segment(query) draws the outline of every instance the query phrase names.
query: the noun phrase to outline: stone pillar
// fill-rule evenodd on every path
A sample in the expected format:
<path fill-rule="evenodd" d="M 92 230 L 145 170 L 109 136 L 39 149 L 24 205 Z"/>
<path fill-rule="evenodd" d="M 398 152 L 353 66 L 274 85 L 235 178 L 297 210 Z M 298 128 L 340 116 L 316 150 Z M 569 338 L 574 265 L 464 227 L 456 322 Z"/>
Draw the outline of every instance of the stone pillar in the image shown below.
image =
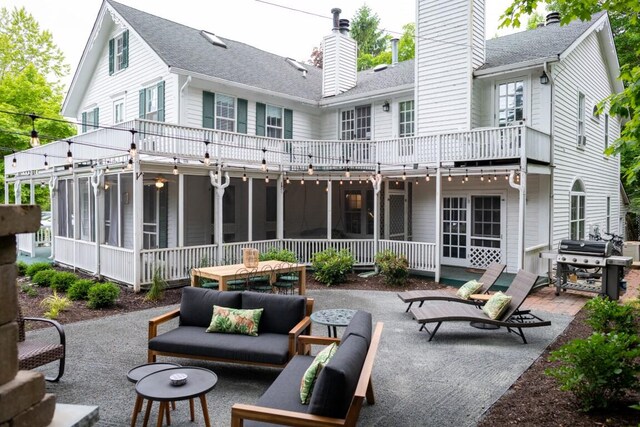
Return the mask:
<path fill-rule="evenodd" d="M 45 393 L 45 380 L 41 373 L 34 371 L 18 371 L 18 352 L 17 348 L 18 326 L 16 322 L 17 314 L 17 268 L 15 264 L 16 256 L 16 234 L 36 232 L 40 226 L 41 215 L 39 206 L 15 205 L 0 205 L 0 426 L 8 426 L 15 427 L 22 426 L 37 427 L 49 425 L 53 417 L 55 408 L 55 395 Z"/>

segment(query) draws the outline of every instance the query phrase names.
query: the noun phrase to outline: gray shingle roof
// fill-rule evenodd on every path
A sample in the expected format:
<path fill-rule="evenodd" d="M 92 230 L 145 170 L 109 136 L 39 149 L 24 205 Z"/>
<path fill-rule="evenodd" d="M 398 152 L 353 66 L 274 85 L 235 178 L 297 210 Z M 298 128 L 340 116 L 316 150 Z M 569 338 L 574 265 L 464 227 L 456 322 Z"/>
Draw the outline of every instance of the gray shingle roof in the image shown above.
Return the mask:
<path fill-rule="evenodd" d="M 314 101 L 321 99 L 322 71 L 310 65 L 304 65 L 308 71 L 306 76 L 286 62 L 284 57 L 269 53 L 243 43 L 219 37 L 227 46 L 226 49 L 212 44 L 201 35 L 199 30 L 149 14 L 111 0 L 106 1 L 124 18 L 167 65 L 188 71 L 214 77 L 257 88 Z"/>
<path fill-rule="evenodd" d="M 605 12 L 601 12 L 593 15 L 590 21 L 575 20 L 566 25 L 555 24 L 492 39 L 486 40 L 486 53 L 485 64 L 479 68 L 481 70 L 534 60 L 552 57 L 559 55 L 567 49 L 598 19 L 603 16 Z"/>
<path fill-rule="evenodd" d="M 388 68 L 381 71 L 375 72 L 371 69 L 359 72 L 357 76 L 357 86 L 350 90 L 336 96 L 336 98 L 368 93 L 398 87 L 409 84 L 414 84 L 414 66 L 415 64 L 414 59 L 400 62 L 394 67 L 389 66 Z"/>

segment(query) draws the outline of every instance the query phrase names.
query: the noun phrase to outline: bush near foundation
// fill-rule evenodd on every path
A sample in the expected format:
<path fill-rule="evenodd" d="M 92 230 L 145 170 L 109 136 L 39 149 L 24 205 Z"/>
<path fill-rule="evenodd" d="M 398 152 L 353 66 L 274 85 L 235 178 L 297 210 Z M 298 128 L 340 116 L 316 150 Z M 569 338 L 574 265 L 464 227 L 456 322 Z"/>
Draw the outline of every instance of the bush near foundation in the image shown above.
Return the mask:
<path fill-rule="evenodd" d="M 51 288 L 57 291 L 64 292 L 66 293 L 69 288 L 74 282 L 78 280 L 77 275 L 71 272 L 56 272 L 58 273 L 52 276 L 51 283 Z"/>
<path fill-rule="evenodd" d="M 338 284 L 344 282 L 348 273 L 352 271 L 355 259 L 349 250 L 345 249 L 337 251 L 332 247 L 324 251 L 316 253 L 312 256 L 312 264 L 314 271 L 314 278 L 320 282 L 330 286 L 334 284 Z"/>
<path fill-rule="evenodd" d="M 58 273 L 58 272 L 52 269 L 47 269 L 36 272 L 32 277 L 32 281 L 34 285 L 41 287 L 50 287 L 53 279 Z"/>
<path fill-rule="evenodd" d="M 88 292 L 88 307 L 93 308 L 104 308 L 114 306 L 120 294 L 120 288 L 115 284 L 111 282 L 106 282 L 104 283 L 99 283 L 93 286 Z"/>
<path fill-rule="evenodd" d="M 399 256 L 389 249 L 376 254 L 375 260 L 376 264 L 379 268 L 381 273 L 385 278 L 386 283 L 393 286 L 401 286 L 405 284 L 409 274 L 408 267 L 408 260 L 402 255 Z"/>
<path fill-rule="evenodd" d="M 67 291 L 67 296 L 72 300 L 87 300 L 89 290 L 97 283 L 92 280 L 88 279 L 78 279 L 71 285 Z"/>
<path fill-rule="evenodd" d="M 53 270 L 53 267 L 51 263 L 45 262 L 39 262 L 28 265 L 28 266 L 25 271 L 26 275 L 32 278 L 34 278 L 35 274 L 43 270 Z"/>

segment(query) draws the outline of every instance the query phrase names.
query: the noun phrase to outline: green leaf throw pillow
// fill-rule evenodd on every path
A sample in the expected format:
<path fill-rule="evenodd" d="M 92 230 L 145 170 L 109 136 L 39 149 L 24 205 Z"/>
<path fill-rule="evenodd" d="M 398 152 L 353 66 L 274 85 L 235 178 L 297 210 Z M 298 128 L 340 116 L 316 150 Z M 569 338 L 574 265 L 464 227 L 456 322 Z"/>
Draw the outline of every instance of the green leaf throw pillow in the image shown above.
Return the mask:
<path fill-rule="evenodd" d="M 320 352 L 318 354 L 313 361 L 304 374 L 301 381 L 300 392 L 301 404 L 309 404 L 314 384 L 321 370 L 329 361 L 337 351 L 337 347 L 336 343 L 333 343 Z"/>
<path fill-rule="evenodd" d="M 478 281 L 474 279 L 467 282 L 458 289 L 456 295 L 463 299 L 469 299 L 471 295 L 476 293 L 483 287 L 483 283 Z"/>
<path fill-rule="evenodd" d="M 485 313 L 490 318 L 494 320 L 500 317 L 501 315 L 509 305 L 513 297 L 504 294 L 503 292 L 498 292 L 492 296 L 482 308 Z"/>
<path fill-rule="evenodd" d="M 212 319 L 210 325 L 205 332 L 213 332 L 239 334 L 243 334 L 251 336 L 258 336 L 258 326 L 263 310 L 262 308 L 258 309 L 237 309 L 218 306 L 214 305 Z"/>

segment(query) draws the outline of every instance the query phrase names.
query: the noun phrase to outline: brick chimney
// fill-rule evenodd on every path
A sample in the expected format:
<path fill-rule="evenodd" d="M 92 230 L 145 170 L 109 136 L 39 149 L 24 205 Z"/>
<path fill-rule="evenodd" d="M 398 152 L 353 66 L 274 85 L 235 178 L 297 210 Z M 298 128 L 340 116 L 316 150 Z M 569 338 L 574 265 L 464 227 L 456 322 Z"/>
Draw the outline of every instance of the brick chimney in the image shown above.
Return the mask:
<path fill-rule="evenodd" d="M 471 99 L 473 80 L 473 71 L 485 62 L 485 7 L 484 0 L 417 0 L 416 57 L 416 83 L 415 87 L 416 113 L 416 133 L 420 135 L 437 132 L 450 132 L 471 129 Z"/>
<path fill-rule="evenodd" d="M 332 33 L 323 38 L 323 78 L 322 91 L 323 97 L 335 96 L 348 90 L 356 86 L 357 78 L 357 44 L 349 35 L 349 21 L 346 19 L 340 19 L 339 17 L 341 10 L 337 8 L 332 9 L 333 19 L 333 26 Z"/>

